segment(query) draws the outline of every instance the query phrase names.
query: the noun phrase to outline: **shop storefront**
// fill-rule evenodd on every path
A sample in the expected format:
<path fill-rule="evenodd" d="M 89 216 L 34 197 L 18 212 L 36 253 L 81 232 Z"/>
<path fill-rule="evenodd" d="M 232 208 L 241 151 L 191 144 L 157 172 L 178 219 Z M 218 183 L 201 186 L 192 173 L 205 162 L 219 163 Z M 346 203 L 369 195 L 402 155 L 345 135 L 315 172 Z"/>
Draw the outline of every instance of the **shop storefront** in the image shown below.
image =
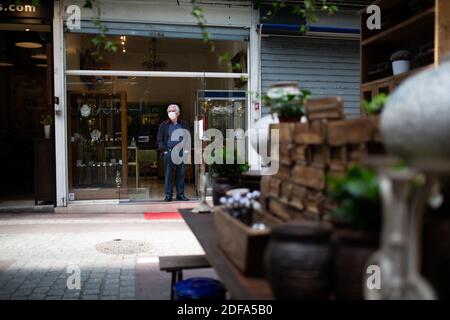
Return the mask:
<path fill-rule="evenodd" d="M 214 127 L 224 131 L 231 128 L 247 130 L 259 115 L 259 104 L 254 95 L 248 93 L 258 91 L 258 83 L 253 80 L 258 71 L 258 54 L 257 13 L 249 1 L 235 2 L 231 5 L 221 1 L 211 1 L 203 5 L 208 21 L 207 30 L 216 47 L 214 53 L 202 38 L 202 31 L 190 13 L 192 9 L 190 2 L 172 3 L 157 1 L 134 2 L 100 1 L 101 22 L 107 27 L 106 35 L 119 49 L 115 52 L 103 51 L 100 60 L 93 54 L 92 38 L 98 34 L 98 27 L 92 22 L 96 11 L 81 9 L 81 28 L 68 28 L 66 8 L 77 1 L 55 1 L 54 35 L 55 39 L 55 95 L 57 99 L 55 125 L 56 149 L 57 206 L 66 206 L 72 202 L 108 201 L 114 203 L 163 200 L 163 166 L 156 142 L 157 126 L 167 118 L 166 107 L 173 102 L 180 106 L 182 118 L 188 123 L 193 137 L 196 131 L 195 120 L 203 119 L 204 128 Z M 196 199 L 198 168 L 193 164 L 186 167 L 186 193 L 189 198 Z M 231 70 L 217 58 L 225 53 L 240 64 L 240 70 Z M 256 157 L 250 151 L 247 158 Z"/>
<path fill-rule="evenodd" d="M 0 165 L 3 169 L 0 186 L 0 210 L 8 210 L 39 205 L 52 208 L 55 201 L 54 132 L 49 131 L 48 139 L 44 138 L 45 131 L 43 123 L 50 124 L 54 118 L 53 106 L 52 29 L 53 5 L 52 1 L 41 1 L 39 6 L 32 5 L 32 1 L 0 1 L 0 148 L 1 152 Z"/>

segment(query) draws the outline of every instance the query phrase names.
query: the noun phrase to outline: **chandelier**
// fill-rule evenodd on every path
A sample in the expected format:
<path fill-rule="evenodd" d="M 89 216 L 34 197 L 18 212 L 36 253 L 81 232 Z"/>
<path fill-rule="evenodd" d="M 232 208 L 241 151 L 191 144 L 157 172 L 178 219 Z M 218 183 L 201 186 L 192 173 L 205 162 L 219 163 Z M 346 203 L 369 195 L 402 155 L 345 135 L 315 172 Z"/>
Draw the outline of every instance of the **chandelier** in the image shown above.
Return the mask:
<path fill-rule="evenodd" d="M 157 50 L 157 41 L 156 37 L 151 39 L 151 44 L 148 56 L 149 58 L 142 63 L 143 66 L 150 70 L 157 70 L 162 69 L 167 66 L 168 63 L 166 61 L 162 61 L 159 56 Z"/>

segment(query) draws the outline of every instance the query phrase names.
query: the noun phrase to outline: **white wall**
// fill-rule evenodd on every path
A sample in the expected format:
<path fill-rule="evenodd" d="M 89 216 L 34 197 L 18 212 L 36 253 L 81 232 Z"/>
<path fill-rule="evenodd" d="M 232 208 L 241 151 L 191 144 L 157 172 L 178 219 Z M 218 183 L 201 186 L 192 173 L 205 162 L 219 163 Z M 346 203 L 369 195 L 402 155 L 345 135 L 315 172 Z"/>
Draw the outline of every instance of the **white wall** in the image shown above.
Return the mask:
<path fill-rule="evenodd" d="M 125 15 L 127 22 L 147 22 L 160 23 L 183 24 L 197 24 L 197 20 L 191 15 L 192 10 L 192 6 L 189 0 L 179 0 L 180 5 L 174 0 L 167 1 L 155 0 L 144 0 L 138 1 L 134 0 L 128 1 L 101 0 L 99 1 L 102 19 L 106 21 L 124 21 Z M 252 20 L 252 8 L 251 1 L 235 1 L 231 2 L 223 1 L 208 0 L 203 2 L 202 6 L 209 25 L 238 26 L 251 26 Z M 82 0 L 63 0 L 64 6 L 64 10 L 69 5 L 77 4 L 82 8 L 84 1 Z M 83 8 L 82 11 L 82 19 L 90 19 L 94 15 L 92 10 Z"/>

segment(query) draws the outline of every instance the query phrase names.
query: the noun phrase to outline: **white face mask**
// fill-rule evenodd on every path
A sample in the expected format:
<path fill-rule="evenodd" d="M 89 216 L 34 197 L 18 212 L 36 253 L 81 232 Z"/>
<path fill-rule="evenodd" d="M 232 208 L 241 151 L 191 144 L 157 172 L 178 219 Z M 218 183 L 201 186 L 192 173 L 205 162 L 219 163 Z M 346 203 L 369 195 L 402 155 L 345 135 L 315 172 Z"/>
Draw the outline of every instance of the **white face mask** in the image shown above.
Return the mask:
<path fill-rule="evenodd" d="M 176 112 L 172 111 L 170 112 L 168 112 L 168 117 L 172 120 L 176 119 L 177 117 Z"/>

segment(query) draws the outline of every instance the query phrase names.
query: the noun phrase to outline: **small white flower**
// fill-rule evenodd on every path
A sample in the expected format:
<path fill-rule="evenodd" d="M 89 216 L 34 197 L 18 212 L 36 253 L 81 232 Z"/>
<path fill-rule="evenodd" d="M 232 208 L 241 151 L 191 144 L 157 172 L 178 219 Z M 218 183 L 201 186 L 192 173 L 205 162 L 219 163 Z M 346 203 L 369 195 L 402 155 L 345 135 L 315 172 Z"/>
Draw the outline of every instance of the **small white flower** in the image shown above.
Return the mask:
<path fill-rule="evenodd" d="M 280 88 L 272 88 L 274 89 L 270 89 L 267 93 L 267 96 L 271 99 L 278 99 L 284 96 L 284 91 Z"/>

